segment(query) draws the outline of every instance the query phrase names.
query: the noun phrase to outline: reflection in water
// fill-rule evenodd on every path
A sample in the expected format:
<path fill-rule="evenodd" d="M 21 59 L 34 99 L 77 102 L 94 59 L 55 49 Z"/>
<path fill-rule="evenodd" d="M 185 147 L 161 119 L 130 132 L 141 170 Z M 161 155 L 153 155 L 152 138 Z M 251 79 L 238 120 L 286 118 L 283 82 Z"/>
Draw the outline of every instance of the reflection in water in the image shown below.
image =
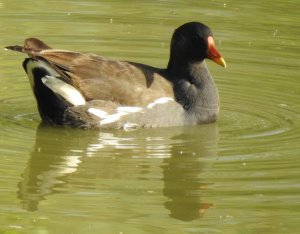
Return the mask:
<path fill-rule="evenodd" d="M 170 210 L 170 217 L 171 217 L 185 221 L 193 220 L 203 216 L 206 210 L 207 209 L 214 205 L 212 203 L 206 203 L 201 201 L 201 190 L 203 190 L 208 186 L 204 183 L 201 183 L 201 178 L 198 178 L 198 174 L 201 173 L 202 167 L 200 162 L 194 161 L 189 158 L 182 160 L 182 158 L 173 158 L 165 160 L 168 166 L 164 166 L 164 181 L 165 179 L 164 195 L 171 199 L 165 203 L 165 207 Z M 199 171 L 193 170 L 193 168 L 198 168 Z"/>
<path fill-rule="evenodd" d="M 39 201 L 43 200 L 46 195 L 52 194 L 64 184 L 68 175 L 76 171 L 78 166 L 81 162 L 81 157 L 85 154 L 84 147 L 80 143 L 80 137 L 73 138 L 72 130 L 70 131 L 58 128 L 52 128 L 42 124 L 37 128 L 36 138 L 36 142 L 27 165 L 22 175 L 23 179 L 19 184 L 18 197 L 22 202 L 25 210 L 34 211 L 38 209 Z M 81 137 L 91 136 L 95 135 L 92 131 L 88 133 L 86 131 L 82 131 Z"/>
<path fill-rule="evenodd" d="M 115 179 L 119 184 L 119 179 L 128 174 L 129 170 L 127 162 L 137 165 L 140 158 L 150 158 L 163 159 L 155 168 L 162 168 L 162 178 L 164 182 L 163 195 L 169 199 L 163 204 L 170 212 L 170 217 L 186 221 L 196 219 L 203 216 L 205 211 L 213 204 L 201 200 L 201 196 L 209 184 L 203 181 L 201 175 L 210 164 L 217 156 L 217 125 L 213 124 L 199 127 L 139 130 L 131 132 L 117 131 L 109 133 L 81 130 L 56 128 L 40 125 L 37 131 L 35 145 L 23 174 L 23 180 L 19 183 L 18 198 L 22 201 L 24 209 L 31 211 L 38 210 L 39 202 L 47 196 L 61 191 L 74 181 L 69 178 L 71 173 L 78 177 L 87 178 L 92 174 L 96 176 L 97 180 L 109 178 L 113 184 Z M 147 174 L 157 179 L 157 170 L 151 171 L 151 167 L 145 166 L 131 172 L 136 180 L 141 180 L 141 174 L 145 173 L 145 167 L 147 167 Z M 121 156 L 123 162 L 112 160 L 117 155 Z M 98 189 L 94 186 L 85 186 L 85 189 Z M 149 159 L 146 163 L 153 163 L 153 160 Z M 158 201 L 160 207 L 164 201 Z M 84 183 L 88 184 L 88 179 Z"/>
<path fill-rule="evenodd" d="M 172 156 L 164 160 L 163 172 L 164 178 L 164 195 L 171 199 L 165 203 L 165 207 L 170 210 L 170 215 L 171 217 L 185 221 L 190 221 L 202 217 L 207 209 L 213 206 L 213 204 L 202 201 L 201 196 L 203 191 L 210 185 L 202 181 L 201 174 L 206 170 L 204 169 L 210 166 L 208 162 L 212 162 L 212 160 L 205 160 L 205 159 L 217 157 L 217 141 L 218 133 L 216 125 L 209 125 L 205 126 L 202 126 L 200 130 L 196 129 L 197 132 L 189 132 L 189 136 L 184 135 L 180 136 L 184 139 L 191 139 L 187 142 L 183 142 L 184 145 L 177 145 L 172 148 Z"/>

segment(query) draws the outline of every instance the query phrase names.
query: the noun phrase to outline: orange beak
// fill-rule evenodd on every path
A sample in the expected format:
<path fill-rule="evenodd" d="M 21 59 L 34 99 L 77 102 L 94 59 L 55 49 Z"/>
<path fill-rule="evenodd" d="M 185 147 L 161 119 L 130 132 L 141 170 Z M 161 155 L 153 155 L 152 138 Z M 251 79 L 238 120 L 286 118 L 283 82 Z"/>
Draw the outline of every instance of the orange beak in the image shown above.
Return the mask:
<path fill-rule="evenodd" d="M 225 61 L 217 50 L 212 36 L 209 36 L 207 40 L 208 40 L 208 48 L 207 57 L 215 62 L 220 65 L 226 68 L 226 63 Z"/>

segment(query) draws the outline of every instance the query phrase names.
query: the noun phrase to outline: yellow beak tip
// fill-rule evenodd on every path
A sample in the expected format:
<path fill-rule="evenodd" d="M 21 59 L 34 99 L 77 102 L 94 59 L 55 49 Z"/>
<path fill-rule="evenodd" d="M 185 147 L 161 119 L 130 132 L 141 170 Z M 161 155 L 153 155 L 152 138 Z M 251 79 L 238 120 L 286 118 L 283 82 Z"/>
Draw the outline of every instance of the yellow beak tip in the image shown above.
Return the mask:
<path fill-rule="evenodd" d="M 221 57 L 219 61 L 218 60 L 218 64 L 224 67 L 225 69 L 227 66 L 225 60 Z"/>

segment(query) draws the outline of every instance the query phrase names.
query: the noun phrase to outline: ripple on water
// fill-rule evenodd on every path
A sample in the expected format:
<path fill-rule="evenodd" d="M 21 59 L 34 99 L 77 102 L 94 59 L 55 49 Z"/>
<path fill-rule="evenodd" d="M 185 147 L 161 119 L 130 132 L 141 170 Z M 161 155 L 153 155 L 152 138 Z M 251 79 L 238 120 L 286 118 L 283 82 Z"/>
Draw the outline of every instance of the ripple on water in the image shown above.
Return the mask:
<path fill-rule="evenodd" d="M 266 151 L 289 151 L 294 141 L 296 145 L 297 140 L 300 136 L 299 128 L 295 127 L 299 124 L 300 115 L 299 108 L 294 104 L 294 95 L 293 91 L 284 93 L 277 92 L 282 88 L 280 84 L 270 83 L 270 80 L 262 81 L 261 87 L 256 87 L 256 84 L 251 84 L 247 87 L 236 85 L 236 88 L 231 84 L 224 84 L 221 88 L 224 93 L 222 100 L 221 112 L 219 120 L 219 124 L 222 138 L 223 148 L 229 150 L 233 148 L 241 154 L 251 147 L 253 153 L 256 150 L 265 148 Z"/>
<path fill-rule="evenodd" d="M 15 97 L 5 98 L 0 100 L 1 118 L 0 116 L 1 126 L 0 132 L 1 138 L 1 150 L 6 152 L 8 154 L 15 152 L 23 148 L 27 148 L 32 145 L 33 136 L 35 135 L 35 130 L 40 121 L 39 122 L 39 117 L 37 112 L 31 112 L 36 110 L 34 106 L 29 105 L 32 101 L 31 97 L 23 96 L 18 96 L 17 92 Z M 30 144 L 27 143 L 30 141 Z M 25 152 L 24 151 L 19 152 Z"/>

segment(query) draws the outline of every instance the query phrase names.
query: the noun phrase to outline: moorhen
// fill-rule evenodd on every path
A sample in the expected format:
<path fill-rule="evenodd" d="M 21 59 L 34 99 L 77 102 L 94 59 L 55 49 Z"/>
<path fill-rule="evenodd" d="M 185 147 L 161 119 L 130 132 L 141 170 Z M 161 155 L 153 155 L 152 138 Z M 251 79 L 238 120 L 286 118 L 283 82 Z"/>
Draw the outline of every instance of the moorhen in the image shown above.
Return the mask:
<path fill-rule="evenodd" d="M 156 68 L 151 66 L 133 62 L 112 60 L 95 54 L 74 52 L 63 50 L 53 49 L 37 38 L 26 38 L 24 46 L 9 46 L 5 48 L 25 53 L 30 57 L 24 60 L 23 67 L 27 74 L 34 94 L 37 101 L 38 110 L 43 121 L 49 123 L 59 125 L 66 125 L 74 127 L 107 129 L 108 128 L 119 128 L 128 129 L 140 127 L 161 127 L 202 124 L 216 121 L 219 110 L 219 97 L 217 88 L 204 60 L 207 58 L 226 68 L 226 63 L 216 48 L 211 30 L 204 24 L 197 22 L 190 22 L 184 24 L 176 29 L 172 37 L 170 49 L 170 58 L 166 69 Z"/>

